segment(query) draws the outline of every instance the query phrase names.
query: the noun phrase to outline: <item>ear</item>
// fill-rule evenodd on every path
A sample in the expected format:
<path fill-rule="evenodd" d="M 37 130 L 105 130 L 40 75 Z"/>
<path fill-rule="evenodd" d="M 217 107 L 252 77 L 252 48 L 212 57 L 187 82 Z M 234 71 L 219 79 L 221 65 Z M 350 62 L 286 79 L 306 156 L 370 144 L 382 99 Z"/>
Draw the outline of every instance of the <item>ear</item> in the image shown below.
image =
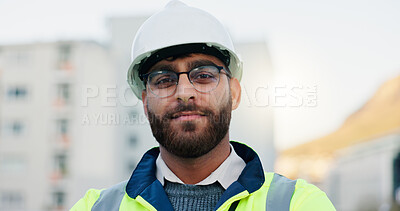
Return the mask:
<path fill-rule="evenodd" d="M 146 90 L 143 90 L 142 93 L 142 100 L 143 104 L 144 112 L 147 118 L 148 118 L 148 111 L 147 106 L 148 108 L 147 103 L 148 103 L 147 100 L 147 94 Z"/>
<path fill-rule="evenodd" d="M 231 94 L 232 100 L 232 110 L 235 110 L 239 106 L 241 99 L 241 87 L 239 81 L 238 82 L 237 78 L 231 78 L 230 85 Z"/>

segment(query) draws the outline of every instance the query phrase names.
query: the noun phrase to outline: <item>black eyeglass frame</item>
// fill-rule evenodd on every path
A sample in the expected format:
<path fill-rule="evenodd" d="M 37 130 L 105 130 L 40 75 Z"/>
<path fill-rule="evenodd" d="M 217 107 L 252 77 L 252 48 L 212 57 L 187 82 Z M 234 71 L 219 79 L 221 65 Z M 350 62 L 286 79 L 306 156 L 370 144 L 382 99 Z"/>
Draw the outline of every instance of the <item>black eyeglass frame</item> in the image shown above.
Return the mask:
<path fill-rule="evenodd" d="M 174 73 L 177 77 L 177 81 L 175 83 L 175 90 L 170 95 L 164 96 L 162 97 L 167 97 L 172 95 L 176 90 L 177 85 L 178 86 L 181 73 L 182 74 L 186 74 L 189 81 L 192 85 L 196 91 L 203 93 L 207 93 L 212 91 L 213 90 L 218 86 L 220 79 L 220 75 L 221 73 L 226 75 L 229 79 L 232 78 L 232 74 L 228 71 L 226 71 L 224 67 L 215 65 L 203 65 L 205 66 L 201 66 L 197 67 L 185 72 L 176 72 L 168 70 L 167 71 Z M 218 77 L 219 75 L 218 83 L 215 88 L 212 89 L 206 92 L 200 91 L 197 89 L 196 88 L 193 83 L 189 76 L 190 72 L 191 72 L 198 69 L 203 67 L 207 67 L 208 66 L 216 67 L 218 71 Z M 145 86 L 147 86 L 148 77 L 152 74 L 158 72 L 162 72 L 166 70 L 158 70 L 159 71 L 155 71 L 144 74 L 139 74 L 139 78 L 144 82 Z M 151 92 L 158 96 L 157 94 L 156 94 L 150 89 Z M 224 72 L 221 71 L 224 70 Z"/>

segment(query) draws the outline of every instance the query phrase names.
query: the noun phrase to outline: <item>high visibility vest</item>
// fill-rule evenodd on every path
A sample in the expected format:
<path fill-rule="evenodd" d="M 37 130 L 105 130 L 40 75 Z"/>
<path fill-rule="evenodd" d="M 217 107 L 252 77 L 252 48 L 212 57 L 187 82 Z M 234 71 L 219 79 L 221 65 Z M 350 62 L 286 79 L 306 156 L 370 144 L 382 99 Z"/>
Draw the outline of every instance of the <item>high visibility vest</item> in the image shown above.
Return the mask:
<path fill-rule="evenodd" d="M 334 207 L 327 197 L 326 194 L 315 186 L 300 179 L 296 180 L 291 180 L 278 174 L 272 173 L 264 173 L 259 159 L 255 152 L 248 147 L 236 142 L 231 142 L 237 154 L 246 162 L 246 166 L 239 178 L 226 190 L 217 204 L 215 210 L 220 211 L 243 210 L 291 211 L 335 211 Z M 86 211 L 141 210 L 173 210 L 172 206 L 161 184 L 155 177 L 155 161 L 159 152 L 159 148 L 153 148 L 146 153 L 131 176 L 130 180 L 122 182 L 107 189 L 101 190 L 90 189 L 85 196 L 72 207 L 72 211 Z"/>

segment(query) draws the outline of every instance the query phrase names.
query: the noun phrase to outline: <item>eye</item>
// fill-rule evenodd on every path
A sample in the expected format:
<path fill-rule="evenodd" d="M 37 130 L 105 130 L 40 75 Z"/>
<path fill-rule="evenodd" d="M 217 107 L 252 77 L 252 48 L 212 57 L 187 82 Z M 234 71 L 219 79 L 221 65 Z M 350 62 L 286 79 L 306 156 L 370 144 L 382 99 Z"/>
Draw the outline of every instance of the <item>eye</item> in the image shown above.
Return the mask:
<path fill-rule="evenodd" d="M 162 84 L 174 82 L 174 80 L 172 78 L 168 77 L 164 77 L 159 79 L 155 82 L 155 85 L 160 85 Z"/>
<path fill-rule="evenodd" d="M 213 78 L 215 77 L 212 73 L 204 71 L 204 72 L 199 73 L 195 76 L 197 80 L 198 79 L 202 79 Z"/>
<path fill-rule="evenodd" d="M 218 75 L 218 71 L 215 67 L 211 66 L 203 66 L 205 67 L 200 67 L 193 70 L 190 75 L 192 81 L 196 83 L 206 84 L 207 83 L 211 83 L 217 81 Z"/>
<path fill-rule="evenodd" d="M 153 74 L 150 79 L 150 82 L 152 86 L 158 89 L 161 89 L 170 87 L 176 84 L 177 78 L 173 73 L 167 72 L 158 72 L 154 74 Z"/>

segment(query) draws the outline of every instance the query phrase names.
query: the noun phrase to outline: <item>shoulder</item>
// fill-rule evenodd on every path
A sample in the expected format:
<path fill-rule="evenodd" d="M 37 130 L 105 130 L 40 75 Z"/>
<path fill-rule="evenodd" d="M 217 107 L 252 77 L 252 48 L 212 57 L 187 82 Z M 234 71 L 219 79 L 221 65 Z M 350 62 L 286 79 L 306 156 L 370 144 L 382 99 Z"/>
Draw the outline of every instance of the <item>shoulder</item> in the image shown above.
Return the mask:
<path fill-rule="evenodd" d="M 293 180 L 287 178 L 281 175 L 274 173 L 265 173 L 265 188 L 268 189 L 267 198 L 273 201 L 278 200 L 282 201 L 282 198 L 288 198 L 290 205 L 290 210 L 301 211 L 320 211 L 318 210 L 334 211 L 335 209 L 331 202 L 325 193 L 317 187 L 315 185 L 307 183 L 306 181 L 301 179 Z"/>
<path fill-rule="evenodd" d="M 123 196 L 125 195 L 125 189 L 127 182 L 128 181 L 124 181 L 122 182 L 117 184 L 113 186 L 106 189 L 91 189 L 86 192 L 85 196 L 78 201 L 71 209 L 72 211 L 79 210 L 79 211 L 84 210 L 92 210 L 92 208 L 97 206 L 101 206 L 104 204 L 110 204 L 111 201 L 112 202 L 121 201 Z"/>
<path fill-rule="evenodd" d="M 321 210 L 336 210 L 333 205 L 324 192 L 314 185 L 308 183 L 304 180 L 300 179 L 298 179 L 296 183 L 295 191 L 292 197 L 291 208 L 294 208 L 290 210 L 304 210 L 311 211 L 316 210 L 314 211 Z"/>
<path fill-rule="evenodd" d="M 94 204 L 98 199 L 102 190 L 94 189 L 89 189 L 84 196 L 84 197 L 79 200 L 70 210 L 71 211 L 75 211 L 90 210 Z"/>

